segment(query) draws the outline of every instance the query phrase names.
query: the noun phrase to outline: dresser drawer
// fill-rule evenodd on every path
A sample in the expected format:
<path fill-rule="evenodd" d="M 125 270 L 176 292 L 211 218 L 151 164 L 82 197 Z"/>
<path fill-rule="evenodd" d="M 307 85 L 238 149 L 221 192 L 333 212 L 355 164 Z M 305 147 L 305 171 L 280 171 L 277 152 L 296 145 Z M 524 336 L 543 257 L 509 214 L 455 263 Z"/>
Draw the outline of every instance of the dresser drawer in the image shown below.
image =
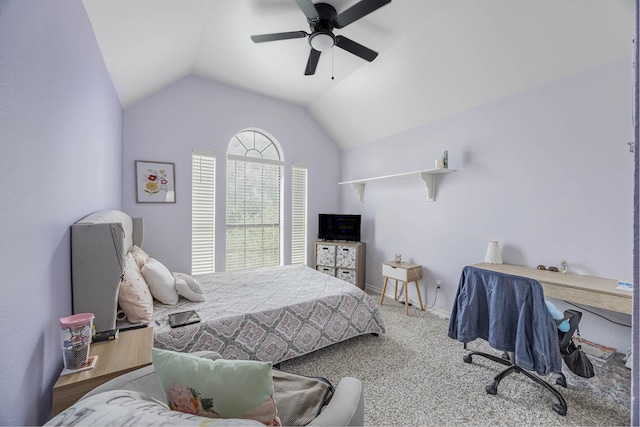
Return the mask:
<path fill-rule="evenodd" d="M 356 268 L 357 254 L 357 246 L 336 246 L 336 267 L 340 267 L 345 268 L 354 269 Z"/>
<path fill-rule="evenodd" d="M 321 272 L 328 275 L 333 276 L 335 276 L 336 269 L 332 267 L 320 266 L 319 264 L 316 269 Z"/>
<path fill-rule="evenodd" d="M 422 266 L 414 264 L 408 263 L 397 263 L 384 263 L 382 266 L 382 275 L 387 277 L 405 282 L 411 282 L 416 281 L 421 279 L 422 270 Z"/>
<path fill-rule="evenodd" d="M 316 265 L 321 266 L 319 265 L 326 266 L 334 266 L 335 262 L 336 246 L 334 245 L 330 245 L 316 244 Z"/>
<path fill-rule="evenodd" d="M 356 283 L 356 273 L 354 269 L 337 268 L 336 271 L 336 277 L 343 280 L 355 285 Z"/>

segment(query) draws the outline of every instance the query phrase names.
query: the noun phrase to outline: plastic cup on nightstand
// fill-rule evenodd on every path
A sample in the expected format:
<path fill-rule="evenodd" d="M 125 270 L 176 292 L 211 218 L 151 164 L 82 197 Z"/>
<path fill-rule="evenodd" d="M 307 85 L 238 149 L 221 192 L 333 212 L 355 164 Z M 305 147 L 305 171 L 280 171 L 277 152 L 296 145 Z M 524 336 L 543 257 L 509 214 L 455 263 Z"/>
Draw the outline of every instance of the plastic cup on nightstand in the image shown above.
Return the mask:
<path fill-rule="evenodd" d="M 80 313 L 70 316 L 64 317 L 59 319 L 59 323 L 61 328 L 61 340 L 64 364 L 64 368 L 71 370 L 79 369 L 87 365 L 89 356 L 89 351 L 92 335 L 92 323 L 95 315 L 91 313 Z"/>

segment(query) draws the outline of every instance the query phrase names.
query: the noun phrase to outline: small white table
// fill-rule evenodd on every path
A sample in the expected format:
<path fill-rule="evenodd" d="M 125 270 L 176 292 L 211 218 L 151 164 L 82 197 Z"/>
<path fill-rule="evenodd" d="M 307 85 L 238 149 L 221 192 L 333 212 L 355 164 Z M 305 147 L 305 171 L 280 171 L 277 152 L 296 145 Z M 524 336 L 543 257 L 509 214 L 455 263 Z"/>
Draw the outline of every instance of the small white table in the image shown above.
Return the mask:
<path fill-rule="evenodd" d="M 403 282 L 404 284 L 405 306 L 405 314 L 408 315 L 408 283 L 414 281 L 420 305 L 420 309 L 424 310 L 419 287 L 417 282 L 421 279 L 422 271 L 422 266 L 415 264 L 403 262 L 386 262 L 382 264 L 382 274 L 385 280 L 384 281 L 380 303 L 383 304 L 385 293 L 389 277 L 390 278 L 395 280 L 395 288 L 394 299 L 398 300 L 398 281 Z"/>

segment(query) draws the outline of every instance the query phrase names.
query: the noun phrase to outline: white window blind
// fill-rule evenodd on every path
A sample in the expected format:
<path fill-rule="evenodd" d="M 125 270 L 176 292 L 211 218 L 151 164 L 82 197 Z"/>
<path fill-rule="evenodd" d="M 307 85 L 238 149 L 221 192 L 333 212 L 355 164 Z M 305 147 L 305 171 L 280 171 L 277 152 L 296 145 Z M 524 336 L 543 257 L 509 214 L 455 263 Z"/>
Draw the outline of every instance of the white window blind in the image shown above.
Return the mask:
<path fill-rule="evenodd" d="M 203 274 L 215 271 L 215 152 L 193 149 L 192 154 L 192 269 L 192 274 Z"/>
<path fill-rule="evenodd" d="M 253 131 L 244 131 L 234 136 L 229 145 L 227 160 L 226 206 L 226 271 L 242 270 L 270 266 L 277 266 L 281 264 L 281 226 L 282 163 L 279 159 L 279 152 L 276 146 L 263 134 Z"/>
<path fill-rule="evenodd" d="M 306 265 L 307 261 L 307 168 L 299 165 L 292 165 L 292 189 L 291 246 L 291 264 L 301 264 Z"/>

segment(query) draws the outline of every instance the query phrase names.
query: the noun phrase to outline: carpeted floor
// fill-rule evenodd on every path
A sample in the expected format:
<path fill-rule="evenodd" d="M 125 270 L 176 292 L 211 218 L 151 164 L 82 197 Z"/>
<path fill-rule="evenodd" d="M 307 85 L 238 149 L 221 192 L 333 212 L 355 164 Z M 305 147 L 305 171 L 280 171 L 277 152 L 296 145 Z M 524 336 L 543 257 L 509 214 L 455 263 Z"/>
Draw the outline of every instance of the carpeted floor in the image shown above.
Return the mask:
<path fill-rule="evenodd" d="M 386 302 L 381 308 L 388 332 L 377 337 L 370 335 L 358 337 L 280 364 L 282 370 L 304 375 L 325 377 L 336 385 L 343 376 L 352 376 L 363 380 L 365 395 L 365 424 L 369 426 L 398 425 L 417 426 L 474 425 L 511 426 L 518 425 L 579 426 L 630 425 L 630 372 L 617 356 L 605 363 L 593 361 L 597 377 L 584 380 L 566 371 L 568 387 L 558 389 L 567 402 L 568 414 L 560 417 L 551 407 L 558 400 L 547 390 L 520 374 L 512 374 L 501 382 L 496 396 L 486 393 L 485 386 L 491 384 L 494 376 L 505 367 L 482 357 L 475 357 L 472 364 L 463 363 L 462 357 L 467 352 L 460 343 L 447 337 L 448 320 L 431 313 L 410 309 L 409 316 L 405 316 L 403 306 L 393 301 Z M 469 344 L 470 349 L 494 352 L 484 341 L 476 341 Z M 555 376 L 543 377 L 551 383 L 555 383 Z"/>

